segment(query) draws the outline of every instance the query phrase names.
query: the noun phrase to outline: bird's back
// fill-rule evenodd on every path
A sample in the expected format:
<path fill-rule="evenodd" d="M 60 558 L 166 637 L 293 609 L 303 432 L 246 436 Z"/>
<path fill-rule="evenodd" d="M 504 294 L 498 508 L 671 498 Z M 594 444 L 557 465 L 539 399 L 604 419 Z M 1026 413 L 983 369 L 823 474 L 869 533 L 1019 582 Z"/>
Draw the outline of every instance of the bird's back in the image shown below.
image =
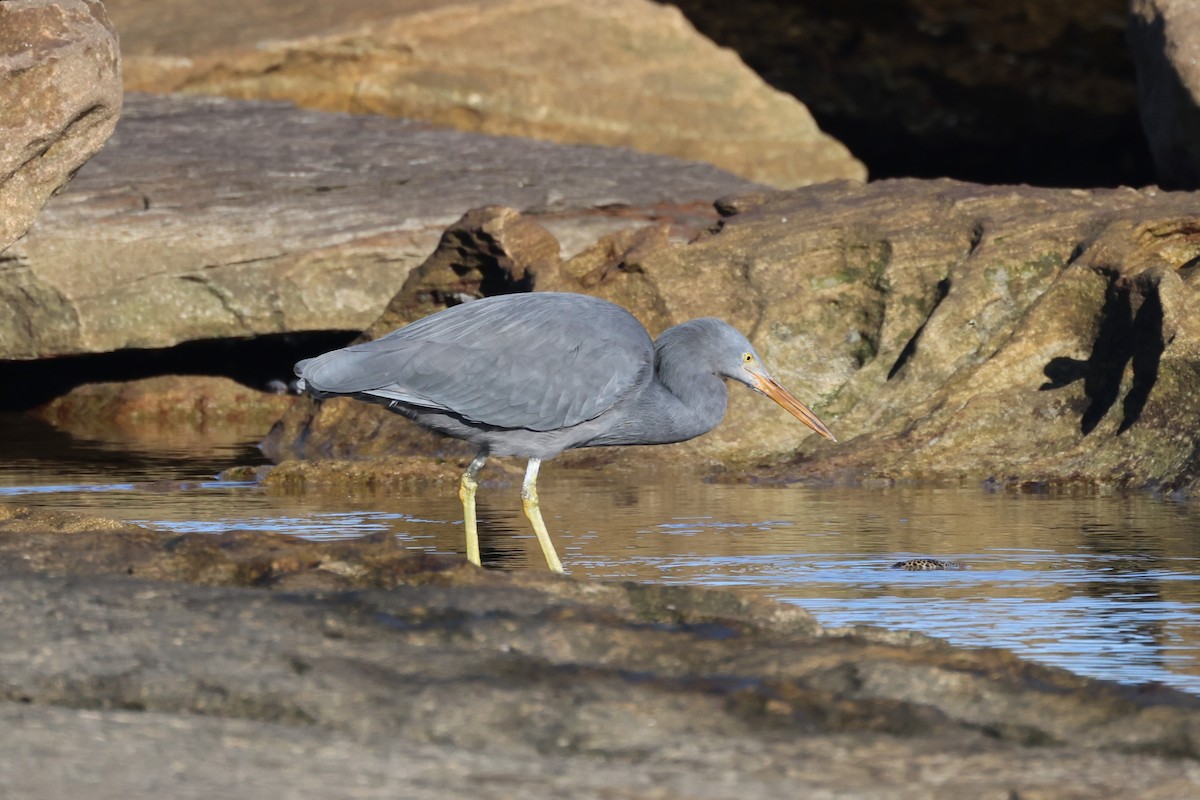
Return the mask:
<path fill-rule="evenodd" d="M 570 427 L 595 418 L 653 378 L 654 346 L 646 330 L 625 309 L 597 298 L 567 293 L 525 293 L 500 296 L 466 303 L 424 318 L 383 337 L 297 363 L 296 372 L 316 395 L 353 395 L 384 402 L 450 412 L 468 421 L 488 426 L 548 431 Z"/>

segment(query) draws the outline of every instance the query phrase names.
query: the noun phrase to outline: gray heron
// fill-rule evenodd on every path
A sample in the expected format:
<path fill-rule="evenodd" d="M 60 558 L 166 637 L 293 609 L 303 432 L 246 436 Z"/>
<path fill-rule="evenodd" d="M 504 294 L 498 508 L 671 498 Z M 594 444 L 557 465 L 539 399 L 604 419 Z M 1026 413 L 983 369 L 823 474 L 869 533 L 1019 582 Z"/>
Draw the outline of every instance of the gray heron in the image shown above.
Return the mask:
<path fill-rule="evenodd" d="M 726 379 L 737 381 L 769 397 L 821 436 L 835 442 L 833 434 L 806 406 L 770 376 L 756 350 L 742 334 L 717 318 L 694 319 L 668 329 L 654 341 L 632 314 L 612 303 L 582 294 L 537 292 L 495 296 L 450 307 L 374 340 L 345 347 L 295 364 L 302 390 L 317 398 L 347 396 L 382 405 L 439 434 L 467 441 L 478 449 L 460 482 L 468 560 L 481 565 L 475 510 L 477 477 L 489 456 L 516 456 L 528 459 L 521 495 L 523 507 L 551 571 L 564 571 L 540 513 L 536 482 L 541 462 L 572 448 L 676 443 L 708 433 L 723 419 L 727 402 Z"/>

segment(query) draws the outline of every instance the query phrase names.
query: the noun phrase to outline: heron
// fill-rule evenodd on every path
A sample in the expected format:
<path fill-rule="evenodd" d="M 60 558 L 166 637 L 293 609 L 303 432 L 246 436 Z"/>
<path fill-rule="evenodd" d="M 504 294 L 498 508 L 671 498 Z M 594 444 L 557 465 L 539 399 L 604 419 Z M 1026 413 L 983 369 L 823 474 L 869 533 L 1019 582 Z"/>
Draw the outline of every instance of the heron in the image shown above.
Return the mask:
<path fill-rule="evenodd" d="M 521 491 L 522 505 L 551 571 L 564 571 L 541 514 L 536 484 L 541 463 L 569 449 L 602 446 L 667 444 L 689 440 L 709 432 L 724 418 L 727 402 L 726 379 L 739 382 L 770 398 L 824 438 L 837 440 L 813 412 L 771 376 L 746 336 L 717 318 L 694 319 L 667 329 L 654 341 L 634 315 L 610 301 L 575 293 L 534 292 L 501 295 L 465 302 L 430 315 L 383 336 L 297 362 L 298 387 L 317 399 L 344 396 L 382 405 L 439 434 L 471 443 L 477 450 L 459 481 L 468 561 L 481 566 L 475 503 L 478 475 L 490 456 L 517 456 L 528 460 Z"/>

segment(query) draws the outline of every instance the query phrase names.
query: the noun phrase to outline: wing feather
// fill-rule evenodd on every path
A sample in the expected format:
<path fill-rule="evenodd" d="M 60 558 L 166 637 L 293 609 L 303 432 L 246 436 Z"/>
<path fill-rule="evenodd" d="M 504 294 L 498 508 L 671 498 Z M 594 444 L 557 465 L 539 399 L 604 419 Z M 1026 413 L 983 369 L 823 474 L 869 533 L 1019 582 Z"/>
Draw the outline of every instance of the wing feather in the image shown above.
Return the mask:
<path fill-rule="evenodd" d="M 297 373 L 316 394 L 363 394 L 451 412 L 475 422 L 502 427 L 544 431 L 576 425 L 601 414 L 652 374 L 654 346 L 645 329 L 623 308 L 589 296 L 560 293 L 531 293 L 500 296 L 463 304 L 425 318 L 371 342 L 355 345 L 297 364 Z"/>

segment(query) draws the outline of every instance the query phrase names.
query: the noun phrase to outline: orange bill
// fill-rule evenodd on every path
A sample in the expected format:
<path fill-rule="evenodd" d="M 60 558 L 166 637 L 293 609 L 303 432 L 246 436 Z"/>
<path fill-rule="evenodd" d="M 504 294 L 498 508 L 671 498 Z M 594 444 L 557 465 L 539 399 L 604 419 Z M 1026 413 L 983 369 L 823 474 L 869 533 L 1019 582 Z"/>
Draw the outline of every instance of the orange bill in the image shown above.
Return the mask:
<path fill-rule="evenodd" d="M 762 375 L 754 375 L 757 388 L 810 428 L 831 441 L 837 440 L 825 424 L 806 406 L 786 389 L 773 379 Z"/>

